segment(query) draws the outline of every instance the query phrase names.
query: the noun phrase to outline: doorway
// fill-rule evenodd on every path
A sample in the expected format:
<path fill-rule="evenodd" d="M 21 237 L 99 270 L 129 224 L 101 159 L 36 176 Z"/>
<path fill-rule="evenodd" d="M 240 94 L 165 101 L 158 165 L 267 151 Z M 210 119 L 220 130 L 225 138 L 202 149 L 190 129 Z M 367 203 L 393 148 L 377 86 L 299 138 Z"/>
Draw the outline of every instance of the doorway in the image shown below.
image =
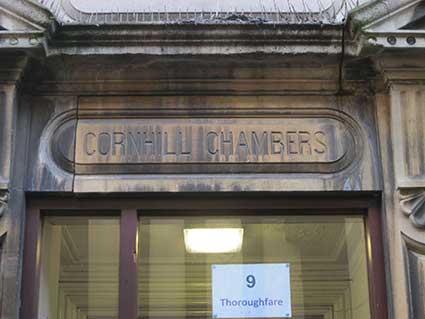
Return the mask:
<path fill-rule="evenodd" d="M 355 197 L 339 196 L 250 196 L 216 197 L 195 195 L 191 198 L 183 198 L 175 195 L 163 198 L 97 200 L 93 198 L 60 200 L 56 199 L 32 199 L 28 210 L 26 238 L 23 301 L 28 307 L 23 308 L 22 318 L 61 318 L 65 319 L 136 318 L 162 319 L 171 318 L 282 318 L 325 319 L 386 318 L 385 289 L 380 222 L 380 211 L 375 197 L 369 194 Z M 273 267 L 288 266 L 288 272 L 274 272 Z M 258 289 L 265 281 L 267 288 Z M 265 305 L 273 299 L 274 305 Z M 217 266 L 221 273 L 214 273 Z M 284 281 L 272 280 L 273 276 Z"/>

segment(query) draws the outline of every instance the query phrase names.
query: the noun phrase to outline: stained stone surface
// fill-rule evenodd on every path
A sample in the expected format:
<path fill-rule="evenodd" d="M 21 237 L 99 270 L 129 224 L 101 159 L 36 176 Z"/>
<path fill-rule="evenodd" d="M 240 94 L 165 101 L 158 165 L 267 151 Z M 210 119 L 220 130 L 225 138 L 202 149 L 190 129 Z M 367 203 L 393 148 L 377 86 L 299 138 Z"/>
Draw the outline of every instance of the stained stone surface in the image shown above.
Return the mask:
<path fill-rule="evenodd" d="M 31 127 L 29 155 L 32 160 L 29 164 L 29 173 L 26 186 L 28 190 L 61 191 L 72 191 L 73 179 L 73 175 L 66 170 L 60 169 L 53 160 L 54 154 L 54 150 L 60 150 L 73 155 L 74 147 L 73 138 L 76 113 L 76 99 L 72 97 L 37 97 L 31 101 L 33 113 L 38 115 L 31 117 Z M 66 132 L 70 135 L 68 141 L 58 144 L 49 141 L 56 141 L 56 132 L 52 124 L 69 117 L 74 118 L 66 124 L 72 128 Z"/>
<path fill-rule="evenodd" d="M 0 186 L 1 318 L 18 319 L 20 303 L 25 216 L 27 199 L 35 195 L 76 197 L 89 194 L 150 195 L 154 193 L 178 193 L 183 196 L 188 192 L 238 193 L 243 192 L 345 192 L 356 195 L 371 191 L 381 196 L 388 298 L 390 318 L 403 319 L 420 318 L 424 308 L 424 276 L 425 234 L 424 229 L 425 151 L 422 139 L 425 134 L 424 54 L 423 7 L 418 1 L 375 1 L 352 11 L 347 24 L 317 23 L 316 15 L 291 15 L 275 24 L 261 20 L 245 21 L 243 15 L 235 15 L 236 22 L 212 25 L 190 18 L 190 23 L 160 24 L 167 16 L 164 12 L 142 23 L 143 14 L 82 14 L 82 21 L 57 6 L 48 10 L 25 0 L 2 0 L 0 4 L 0 51 Z"/>

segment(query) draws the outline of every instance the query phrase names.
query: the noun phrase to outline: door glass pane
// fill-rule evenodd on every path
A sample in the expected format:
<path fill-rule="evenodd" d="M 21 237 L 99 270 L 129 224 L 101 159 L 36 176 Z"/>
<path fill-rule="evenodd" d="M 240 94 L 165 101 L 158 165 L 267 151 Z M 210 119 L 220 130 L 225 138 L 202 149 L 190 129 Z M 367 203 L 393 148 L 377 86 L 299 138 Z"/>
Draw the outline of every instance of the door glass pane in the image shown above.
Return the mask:
<path fill-rule="evenodd" d="M 98 218 L 94 217 L 46 217 L 43 224 L 42 253 L 39 300 L 39 319 L 89 319 L 106 318 L 110 319 L 117 318 L 118 312 L 118 284 L 119 262 L 119 218 L 107 217 Z"/>
<path fill-rule="evenodd" d="M 237 318 L 250 317 L 282 317 L 313 319 L 366 319 L 370 317 L 365 235 L 363 217 L 310 215 L 294 216 L 257 216 L 215 217 L 141 217 L 139 228 L 139 318 L 216 318 L 229 317 Z M 289 300 L 290 313 L 271 314 L 264 303 L 265 297 L 280 294 Z M 241 281 L 239 275 L 227 277 L 212 280 L 213 266 L 225 271 L 232 269 L 264 269 L 263 273 L 255 277 L 248 277 L 245 271 Z M 224 312 L 213 311 L 213 298 L 217 298 L 217 292 L 220 287 L 229 287 L 220 291 Z M 273 270 L 274 265 L 286 265 L 290 269 L 287 275 L 282 271 Z M 239 288 L 243 299 L 234 300 L 229 296 Z M 261 280 L 268 280 L 265 290 L 260 291 Z M 288 277 L 288 287 L 283 287 L 284 276 Z M 269 280 L 275 273 L 276 280 Z M 259 292 L 252 294 L 256 286 Z M 248 301 L 242 300 L 249 294 Z M 255 298 L 257 307 L 252 303 Z M 233 311 L 241 308 L 240 313 Z"/>

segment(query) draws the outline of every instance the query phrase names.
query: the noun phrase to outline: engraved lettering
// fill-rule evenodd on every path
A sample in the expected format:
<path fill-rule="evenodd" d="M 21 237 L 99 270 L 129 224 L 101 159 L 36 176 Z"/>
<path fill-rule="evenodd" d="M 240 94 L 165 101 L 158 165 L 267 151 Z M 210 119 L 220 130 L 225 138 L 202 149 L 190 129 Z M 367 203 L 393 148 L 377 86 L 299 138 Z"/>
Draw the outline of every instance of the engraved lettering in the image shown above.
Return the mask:
<path fill-rule="evenodd" d="M 162 144 L 162 132 L 159 130 L 158 129 L 156 136 L 156 155 L 159 160 L 162 158 L 162 154 L 163 149 Z M 151 134 L 154 135 L 154 133 Z"/>
<path fill-rule="evenodd" d="M 221 135 L 220 143 L 220 147 L 221 153 L 227 155 L 225 154 L 232 155 L 233 153 L 233 135 L 232 131 L 229 131 L 228 136 L 226 139 L 225 132 L 221 132 L 220 137 Z M 225 150 L 225 146 L 229 146 L 226 148 L 230 151 L 228 152 L 225 151 Z"/>
<path fill-rule="evenodd" d="M 240 152 L 240 148 L 243 148 L 245 152 L 250 153 L 249 146 L 244 132 L 242 130 L 239 135 L 238 148 L 238 152 Z"/>
<path fill-rule="evenodd" d="M 114 132 L 113 135 L 113 146 L 112 153 L 113 155 L 117 155 L 117 148 L 119 147 L 120 156 L 124 156 L 125 155 L 125 151 L 124 136 L 125 136 L 123 132 Z"/>
<path fill-rule="evenodd" d="M 141 134 L 138 130 L 137 132 L 128 131 L 127 136 L 127 144 L 128 153 L 129 155 L 133 155 L 140 156 L 141 154 Z"/>
<path fill-rule="evenodd" d="M 103 132 L 99 134 L 98 139 L 98 150 L 101 155 L 108 155 L 109 151 L 110 153 L 111 143 L 111 135 L 107 132 Z"/>
<path fill-rule="evenodd" d="M 321 154 L 325 153 L 327 149 L 327 146 L 325 142 L 324 141 L 325 136 L 326 138 L 326 134 L 325 133 L 321 131 L 318 131 L 314 133 L 315 140 L 318 145 L 318 146 L 315 147 L 314 150 L 316 153 Z"/>
<path fill-rule="evenodd" d="M 287 134 L 287 150 L 288 154 L 298 154 L 297 136 L 297 132 L 295 131 L 288 131 Z"/>
<path fill-rule="evenodd" d="M 271 153 L 274 154 L 282 154 L 284 150 L 284 145 L 282 141 L 283 137 L 282 132 L 272 131 L 271 134 Z"/>
<path fill-rule="evenodd" d="M 258 138 L 258 137 L 255 131 L 252 131 L 252 153 L 256 155 L 264 155 L 268 154 L 267 132 L 265 130 L 262 134 L 261 138 Z"/>
<path fill-rule="evenodd" d="M 189 128 L 185 130 L 186 132 L 186 134 L 182 134 L 184 133 L 180 130 L 178 133 L 178 135 L 180 139 L 180 144 L 179 142 L 180 148 L 180 154 L 183 156 L 187 156 L 191 155 L 191 151 L 192 145 L 191 141 L 192 139 L 191 132 L 191 128 Z"/>
<path fill-rule="evenodd" d="M 92 144 L 93 138 L 96 138 L 96 134 L 95 134 L 92 132 L 88 132 L 88 133 L 84 135 L 84 139 L 83 146 L 85 153 L 89 156 L 90 156 L 96 153 L 96 151 Z"/>
<path fill-rule="evenodd" d="M 310 143 L 311 137 L 310 132 L 306 131 L 299 131 L 298 133 L 298 137 L 300 154 L 303 155 L 311 155 L 312 153 L 311 145 Z"/>
<path fill-rule="evenodd" d="M 147 131 L 143 131 L 143 154 L 147 155 L 148 153 L 148 152 L 153 155 L 154 153 L 155 155 L 155 142 L 154 144 L 155 137 L 155 133 L 153 132 L 148 133 Z"/>
<path fill-rule="evenodd" d="M 357 155 L 357 131 L 348 126 L 342 121 L 329 117 L 295 118 L 220 118 L 179 118 L 174 120 L 170 118 L 148 119 L 112 119 L 102 122 L 102 119 L 82 119 L 77 128 L 75 160 L 78 165 L 74 167 L 85 174 L 90 174 L 96 165 L 103 165 L 98 171 L 107 173 L 124 172 L 146 174 L 152 169 L 153 173 L 188 173 L 197 172 L 214 173 L 285 172 L 334 172 L 338 168 L 346 168 Z"/>
<path fill-rule="evenodd" d="M 176 155 L 176 153 L 175 148 L 173 151 L 171 146 L 169 150 L 169 146 L 170 144 L 169 141 L 168 132 L 165 131 L 164 134 L 164 140 L 163 147 L 165 156 L 166 155 Z M 177 145 L 177 141 L 175 139 L 176 143 Z"/>
<path fill-rule="evenodd" d="M 216 155 L 219 150 L 217 144 L 218 135 L 216 132 L 212 131 L 209 131 L 207 135 L 207 150 L 210 155 Z"/>

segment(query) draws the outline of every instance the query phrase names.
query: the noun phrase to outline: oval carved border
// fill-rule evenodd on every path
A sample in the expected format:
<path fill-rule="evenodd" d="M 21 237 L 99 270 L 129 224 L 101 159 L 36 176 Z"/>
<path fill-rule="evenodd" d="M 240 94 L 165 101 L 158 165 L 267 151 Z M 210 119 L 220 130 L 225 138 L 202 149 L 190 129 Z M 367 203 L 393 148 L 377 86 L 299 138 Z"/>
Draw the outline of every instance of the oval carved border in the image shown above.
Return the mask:
<path fill-rule="evenodd" d="M 149 110 L 125 110 L 120 115 L 115 111 L 105 111 L 100 114 L 95 110 L 85 110 L 79 114 L 79 119 L 87 120 L 140 119 L 146 120 L 165 119 L 186 119 L 190 118 L 213 119 L 221 118 L 250 119 L 309 119 L 330 119 L 339 122 L 349 133 L 351 144 L 341 157 L 332 162 L 315 164 L 291 163 L 264 163 L 260 162 L 252 163 L 169 163 L 137 163 L 137 165 L 109 164 L 102 163 L 94 164 L 80 164 L 75 162 L 75 157 L 70 158 L 69 154 L 65 154 L 59 146 L 63 144 L 66 131 L 68 131 L 68 140 L 71 121 L 75 121 L 78 126 L 78 120 L 75 115 L 70 114 L 59 116 L 50 124 L 52 128 L 48 137 L 53 160 L 59 167 L 68 172 L 85 175 L 104 174 L 193 174 L 210 173 L 214 174 L 233 173 L 288 173 L 329 174 L 343 171 L 359 162 L 363 155 L 364 136 L 362 130 L 356 121 L 345 113 L 334 109 L 305 109 L 286 108 L 284 109 L 240 110 L 227 111 L 225 114 L 222 110 L 214 110 L 208 113 L 203 110 L 194 110 L 190 113 L 177 111 L 168 111 L 163 115 L 161 111 Z"/>

